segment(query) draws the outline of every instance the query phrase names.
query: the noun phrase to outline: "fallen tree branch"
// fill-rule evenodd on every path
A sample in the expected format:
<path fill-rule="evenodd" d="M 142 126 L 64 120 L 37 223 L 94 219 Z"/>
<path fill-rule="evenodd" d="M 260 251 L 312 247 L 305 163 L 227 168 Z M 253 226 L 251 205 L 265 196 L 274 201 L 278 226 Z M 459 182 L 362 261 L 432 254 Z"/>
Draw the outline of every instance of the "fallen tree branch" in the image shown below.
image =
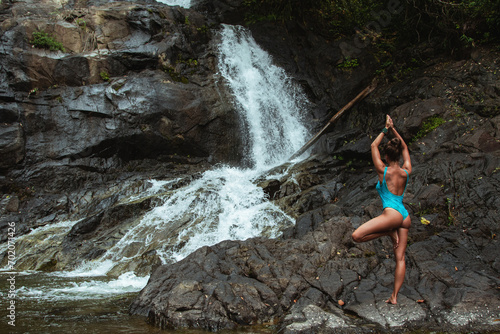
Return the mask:
<path fill-rule="evenodd" d="M 290 161 L 300 156 L 309 148 L 315 143 L 316 143 L 323 133 L 328 129 L 330 125 L 338 119 L 344 112 L 352 107 L 356 103 L 361 100 L 369 94 L 375 89 L 377 84 L 375 79 L 372 83 L 361 92 L 352 100 L 336 113 L 322 129 L 310 140 L 300 149 L 294 154 L 290 158 Z"/>

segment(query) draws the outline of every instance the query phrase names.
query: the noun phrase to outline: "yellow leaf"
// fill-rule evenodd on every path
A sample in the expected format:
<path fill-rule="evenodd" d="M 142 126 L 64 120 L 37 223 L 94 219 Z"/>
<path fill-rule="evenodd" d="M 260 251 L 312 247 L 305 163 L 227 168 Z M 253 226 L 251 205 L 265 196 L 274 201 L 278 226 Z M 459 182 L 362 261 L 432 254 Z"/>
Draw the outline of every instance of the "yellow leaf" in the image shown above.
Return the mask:
<path fill-rule="evenodd" d="M 430 223 L 431 222 L 427 219 L 423 217 L 421 217 L 421 223 L 425 225 L 429 225 Z"/>

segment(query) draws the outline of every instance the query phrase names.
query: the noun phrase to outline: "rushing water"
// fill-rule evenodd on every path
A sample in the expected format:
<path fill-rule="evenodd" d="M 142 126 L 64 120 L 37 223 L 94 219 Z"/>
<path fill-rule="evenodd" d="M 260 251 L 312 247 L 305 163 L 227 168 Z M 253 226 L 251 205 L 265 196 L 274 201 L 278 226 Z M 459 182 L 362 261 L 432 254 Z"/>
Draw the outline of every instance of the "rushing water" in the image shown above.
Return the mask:
<path fill-rule="evenodd" d="M 155 0 L 158 2 L 166 4 L 172 6 L 180 6 L 186 8 L 190 8 L 191 4 L 191 0 Z"/>
<path fill-rule="evenodd" d="M 136 223 L 124 233 L 120 240 L 101 257 L 88 263 L 80 263 L 71 270 L 52 273 L 32 272 L 28 270 L 37 263 L 56 254 L 63 239 L 78 221 L 64 221 L 38 228 L 16 240 L 19 270 L 26 270 L 16 274 L 16 299 L 18 303 L 17 323 L 27 332 L 59 332 L 94 332 L 107 331 L 128 333 L 157 331 L 150 328 L 146 331 L 144 322 L 128 316 L 125 307 L 116 305 L 129 305 L 131 295 L 144 287 L 148 278 L 142 277 L 134 270 L 143 255 L 154 250 L 163 263 L 178 261 L 204 245 L 212 245 L 226 239 L 244 239 L 261 235 L 273 237 L 283 228 L 292 224 L 292 219 L 267 199 L 263 190 L 255 182 L 266 171 L 285 162 L 306 141 L 307 131 L 300 119 L 300 113 L 306 102 L 304 96 L 282 69 L 273 65 L 270 56 L 257 45 L 248 31 L 241 27 L 224 26 L 222 30 L 219 57 L 220 83 L 227 85 L 233 94 L 235 107 L 239 110 L 245 133 L 244 141 L 247 147 L 245 168 L 221 167 L 206 172 L 198 178 L 180 187 L 174 187 L 179 180 L 151 181 L 149 189 L 131 197 L 123 199 L 121 203 L 132 202 L 151 196 L 161 199 L 161 204 L 137 219 Z M 0 273 L 2 301 L 7 297 L 9 272 Z M 79 331 L 74 322 L 91 321 Z M 39 325 L 26 321 L 27 317 Z M 5 243 L 0 250 L 6 252 Z"/>

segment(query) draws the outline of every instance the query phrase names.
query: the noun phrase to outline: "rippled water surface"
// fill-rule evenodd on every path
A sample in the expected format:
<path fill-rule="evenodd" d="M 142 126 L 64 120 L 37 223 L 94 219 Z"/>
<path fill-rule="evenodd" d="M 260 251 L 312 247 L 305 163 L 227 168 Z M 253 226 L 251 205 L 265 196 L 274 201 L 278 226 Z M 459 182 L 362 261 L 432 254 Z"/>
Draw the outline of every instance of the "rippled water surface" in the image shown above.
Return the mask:
<path fill-rule="evenodd" d="M 0 287 L 2 303 L 0 314 L 0 333 L 71 333 L 75 334 L 106 333 L 110 334 L 119 333 L 158 333 L 187 334 L 207 334 L 207 331 L 191 330 L 163 330 L 149 325 L 144 317 L 128 315 L 128 307 L 137 294 L 137 281 L 124 279 L 119 283 L 104 276 L 96 277 L 68 277 L 63 275 L 40 273 L 15 273 L 16 290 L 15 307 L 15 327 L 8 324 L 9 320 L 7 306 L 10 300 L 8 293 L 10 283 L 6 280 L 14 275 L 0 272 Z M 237 331 L 225 332 L 234 334 L 241 333 L 256 333 L 267 334 L 272 332 L 272 327 L 259 326 Z M 117 294 L 117 288 L 122 291 Z"/>

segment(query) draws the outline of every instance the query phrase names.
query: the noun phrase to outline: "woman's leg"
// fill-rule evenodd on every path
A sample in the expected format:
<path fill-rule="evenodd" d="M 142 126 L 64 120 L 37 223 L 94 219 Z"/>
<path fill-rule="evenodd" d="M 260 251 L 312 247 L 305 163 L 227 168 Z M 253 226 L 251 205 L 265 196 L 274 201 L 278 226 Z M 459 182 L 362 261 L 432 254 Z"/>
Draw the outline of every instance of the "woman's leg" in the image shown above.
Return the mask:
<path fill-rule="evenodd" d="M 400 226 L 397 231 L 399 239 L 399 247 L 394 249 L 395 263 L 396 261 L 394 284 L 394 288 L 391 297 L 385 302 L 395 304 L 397 303 L 397 296 L 402 285 L 404 281 L 405 273 L 406 269 L 405 258 L 405 252 L 407 245 L 408 236 L 409 228 L 411 224 L 411 220 L 409 216 L 404 220 L 401 228 Z"/>
<path fill-rule="evenodd" d="M 365 223 L 353 232 L 352 237 L 355 242 L 364 242 L 372 240 L 380 237 L 389 235 L 392 239 L 396 249 L 398 242 L 398 235 L 395 230 L 402 225 L 402 217 L 400 213 L 393 209 L 386 208 L 381 215 L 374 218 Z"/>

